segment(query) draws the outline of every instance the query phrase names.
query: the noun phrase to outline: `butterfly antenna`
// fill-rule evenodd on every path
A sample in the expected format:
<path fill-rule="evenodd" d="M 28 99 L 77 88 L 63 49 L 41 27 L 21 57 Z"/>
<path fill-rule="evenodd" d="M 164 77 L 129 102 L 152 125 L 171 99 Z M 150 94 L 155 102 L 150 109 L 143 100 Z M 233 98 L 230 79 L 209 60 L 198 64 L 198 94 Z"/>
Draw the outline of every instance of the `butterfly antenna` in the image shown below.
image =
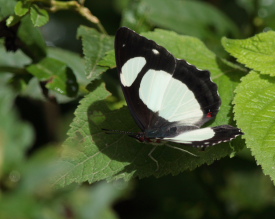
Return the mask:
<path fill-rule="evenodd" d="M 117 134 L 132 135 L 136 135 L 137 133 L 136 132 L 132 132 L 120 130 L 115 130 L 105 129 L 101 129 L 107 134 Z"/>

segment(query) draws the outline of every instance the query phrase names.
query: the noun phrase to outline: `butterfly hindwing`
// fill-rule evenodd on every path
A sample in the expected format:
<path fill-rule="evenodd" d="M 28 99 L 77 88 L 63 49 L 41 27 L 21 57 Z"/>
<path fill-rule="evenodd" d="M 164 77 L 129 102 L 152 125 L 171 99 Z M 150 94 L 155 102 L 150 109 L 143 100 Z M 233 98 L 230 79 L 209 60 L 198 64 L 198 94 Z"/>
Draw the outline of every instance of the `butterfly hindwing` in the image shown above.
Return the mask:
<path fill-rule="evenodd" d="M 178 132 L 175 136 L 167 137 L 162 138 L 167 141 L 171 141 L 171 142 L 187 144 L 191 145 L 195 147 L 206 147 L 208 146 L 230 141 L 235 138 L 239 135 L 243 134 L 240 129 L 234 127 L 229 125 L 221 125 L 221 126 L 202 128 L 201 129 L 185 130 L 180 131 L 180 127 L 178 127 Z"/>

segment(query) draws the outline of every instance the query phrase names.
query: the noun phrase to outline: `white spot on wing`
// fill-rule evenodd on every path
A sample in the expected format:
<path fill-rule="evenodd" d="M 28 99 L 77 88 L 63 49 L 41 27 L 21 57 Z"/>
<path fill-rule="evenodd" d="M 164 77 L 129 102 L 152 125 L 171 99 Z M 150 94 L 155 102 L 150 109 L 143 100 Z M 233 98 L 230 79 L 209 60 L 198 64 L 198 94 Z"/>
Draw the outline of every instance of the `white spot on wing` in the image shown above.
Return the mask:
<path fill-rule="evenodd" d="M 142 79 L 140 86 L 139 92 L 141 100 L 146 104 L 148 108 L 155 112 L 159 111 L 160 108 L 162 103 L 165 90 L 168 85 L 170 80 L 172 79 L 172 75 L 163 71 L 158 71 L 150 69 L 144 76 Z"/>
<path fill-rule="evenodd" d="M 136 57 L 131 59 L 130 59 L 123 65 L 121 69 L 120 78 L 122 85 L 126 87 L 130 87 L 133 83 L 142 69 L 146 63 L 146 61 L 144 57 Z"/>
<path fill-rule="evenodd" d="M 152 52 L 156 55 L 160 54 L 159 53 L 159 51 L 155 49 L 152 49 Z"/>
<path fill-rule="evenodd" d="M 140 97 L 142 101 L 146 104 L 148 108 L 155 112 L 159 112 L 159 116 L 160 116 L 171 122 L 179 121 L 183 124 L 194 124 L 202 119 L 203 113 L 200 108 L 200 106 L 193 93 L 185 84 L 178 80 L 173 78 L 171 74 L 163 71 L 158 71 L 150 69 L 145 75 L 142 79 L 139 91 Z"/>
<path fill-rule="evenodd" d="M 189 144 L 194 141 L 202 141 L 210 139 L 213 137 L 214 137 L 215 133 L 212 128 L 201 128 L 203 129 L 198 129 L 190 131 L 184 132 L 174 137 L 168 138 L 164 138 L 164 140 L 167 140 L 178 143 L 182 143 Z"/>

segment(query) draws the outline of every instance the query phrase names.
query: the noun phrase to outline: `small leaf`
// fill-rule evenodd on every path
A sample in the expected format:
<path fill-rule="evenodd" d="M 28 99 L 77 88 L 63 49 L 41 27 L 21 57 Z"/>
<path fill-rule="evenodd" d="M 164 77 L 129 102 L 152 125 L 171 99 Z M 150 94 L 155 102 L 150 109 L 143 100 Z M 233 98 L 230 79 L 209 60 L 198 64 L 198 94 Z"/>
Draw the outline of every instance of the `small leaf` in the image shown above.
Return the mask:
<path fill-rule="evenodd" d="M 46 44 L 41 33 L 39 29 L 34 27 L 30 19 L 30 15 L 25 15 L 21 20 L 21 25 L 19 26 L 18 35 L 22 41 L 26 44 L 26 46 L 22 48 L 23 52 L 33 59 L 33 61 L 37 62 L 39 61 L 46 56 Z"/>
<path fill-rule="evenodd" d="M 275 177 L 275 167 L 274 163 L 275 151 L 274 147 L 275 137 L 275 119 L 274 115 L 275 111 L 275 79 L 266 75 L 261 75 L 253 71 L 246 76 L 242 78 L 242 81 L 236 89 L 236 95 L 234 99 L 234 105 L 235 117 L 238 125 L 245 134 L 242 138 L 245 138 L 247 147 L 250 148 L 257 161 L 258 164 L 262 166 L 263 172 L 271 177 L 274 183 Z"/>
<path fill-rule="evenodd" d="M 24 16 L 29 11 L 31 4 L 29 1 L 18 1 L 15 7 L 15 14 L 19 16 Z"/>
<path fill-rule="evenodd" d="M 107 35 L 98 33 L 96 30 L 83 26 L 81 26 L 78 30 L 77 37 L 81 37 L 82 40 L 82 44 L 85 57 L 86 65 L 86 75 L 88 79 L 92 80 L 98 77 L 100 73 L 101 73 L 107 69 L 106 67 L 97 65 L 100 60 L 104 57 L 106 52 L 113 49 L 113 38 L 108 36 Z"/>
<path fill-rule="evenodd" d="M 35 27 L 40 27 L 44 25 L 49 21 L 49 17 L 48 12 L 44 9 L 39 8 L 37 5 L 32 5 L 31 8 L 31 18 L 32 22 Z"/>
<path fill-rule="evenodd" d="M 6 25 L 9 27 L 11 27 L 18 23 L 21 19 L 21 17 L 15 15 L 11 15 L 11 17 L 10 15 L 6 21 Z"/>
<path fill-rule="evenodd" d="M 76 78 L 71 69 L 67 67 L 67 65 L 60 61 L 56 60 L 52 58 L 45 58 L 40 62 L 36 64 L 30 65 L 27 69 L 30 73 L 37 77 L 40 81 L 46 81 L 46 87 L 50 89 L 58 92 L 61 94 L 66 95 L 71 97 L 76 95 L 78 90 L 78 85 L 76 81 Z"/>
<path fill-rule="evenodd" d="M 88 84 L 89 82 L 86 77 L 85 75 L 85 71 L 84 58 L 80 57 L 80 55 L 76 53 L 63 49 L 55 47 L 49 47 L 48 50 L 48 56 L 55 59 L 63 62 L 69 67 L 72 69 L 77 79 L 77 81 L 80 86 L 81 91 L 85 93 L 87 92 L 86 88 L 85 88 Z"/>
<path fill-rule="evenodd" d="M 222 43 L 227 52 L 228 52 L 233 56 L 241 63 L 250 68 L 258 71 L 263 74 L 268 74 L 275 77 L 275 31 L 269 31 L 269 32 L 257 34 L 256 36 L 247 39 L 241 40 L 234 40 L 223 37 Z"/>

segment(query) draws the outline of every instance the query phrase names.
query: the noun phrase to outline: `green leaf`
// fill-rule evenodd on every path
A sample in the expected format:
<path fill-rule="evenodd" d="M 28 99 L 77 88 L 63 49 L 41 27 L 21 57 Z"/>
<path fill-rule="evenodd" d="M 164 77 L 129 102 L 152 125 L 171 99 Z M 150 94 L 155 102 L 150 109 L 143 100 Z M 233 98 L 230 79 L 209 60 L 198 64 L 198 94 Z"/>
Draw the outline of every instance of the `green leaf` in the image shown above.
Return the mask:
<path fill-rule="evenodd" d="M 149 22 L 154 25 L 159 27 L 173 30 L 177 32 L 203 38 L 217 38 L 217 36 L 223 36 L 229 33 L 237 35 L 238 31 L 234 23 L 220 11 L 208 4 L 201 1 L 183 1 L 173 0 L 169 1 L 163 0 L 144 0 L 140 2 L 139 8 L 140 14 L 144 14 L 145 18 Z M 211 30 L 210 26 L 214 28 Z M 213 29 L 214 29 L 215 33 L 213 33 Z"/>
<path fill-rule="evenodd" d="M 19 16 L 24 16 L 29 11 L 31 4 L 29 1 L 18 1 L 15 7 L 15 14 Z"/>
<path fill-rule="evenodd" d="M 21 19 L 21 25 L 19 26 L 18 35 L 23 42 L 25 46 L 21 48 L 22 51 L 30 57 L 33 61 L 37 62 L 46 56 L 46 45 L 42 35 L 39 29 L 34 27 L 28 14 Z"/>
<path fill-rule="evenodd" d="M 0 72 L 10 72 L 8 71 L 5 71 L 5 68 L 8 70 L 8 66 L 10 68 L 23 68 L 25 65 L 30 64 L 31 61 L 32 60 L 19 50 L 13 53 L 7 52 L 5 48 L 4 49 L 4 45 L 0 44 L 0 57 L 1 55 L 0 64 Z"/>
<path fill-rule="evenodd" d="M 80 57 L 80 55 L 76 53 L 66 50 L 59 48 L 50 47 L 49 49 L 48 47 L 48 56 L 55 59 L 63 62 L 67 64 L 67 66 L 71 68 L 76 76 L 80 91 L 82 94 L 87 93 L 86 86 L 87 86 L 89 82 L 86 77 L 85 75 L 85 71 L 84 58 Z"/>
<path fill-rule="evenodd" d="M 86 68 L 86 75 L 88 79 L 92 80 L 98 77 L 100 73 L 104 72 L 107 68 L 103 66 L 99 66 L 97 65 L 100 60 L 104 57 L 106 52 L 113 49 L 113 38 L 108 36 L 107 35 L 98 33 L 95 29 L 92 29 L 84 26 L 80 26 L 77 33 L 77 37 L 80 37 L 82 40 L 83 51 L 85 56 Z"/>
<path fill-rule="evenodd" d="M 49 16 L 48 12 L 44 9 L 40 8 L 36 5 L 32 5 L 31 8 L 30 13 L 31 11 L 30 15 L 31 13 L 31 18 L 32 22 L 35 27 L 40 27 L 46 24 L 49 20 Z"/>
<path fill-rule="evenodd" d="M 26 80 L 25 80 L 27 75 L 24 69 L 26 65 L 30 64 L 31 60 L 20 50 L 17 50 L 15 53 L 7 52 L 5 48 L 1 43 L 0 46 L 0 75 L 1 73 L 0 82 L 0 86 L 4 86 L 8 84 L 12 86 L 14 90 L 21 92 L 24 88 L 26 85 Z"/>
<path fill-rule="evenodd" d="M 68 68 L 66 64 L 60 61 L 56 60 L 52 58 L 46 58 L 39 62 L 39 63 L 28 66 L 27 69 L 30 73 L 37 77 L 40 81 L 46 82 L 46 87 L 50 89 L 60 93 L 61 94 L 66 95 L 71 97 L 76 95 L 78 90 L 78 85 L 76 81 L 76 77 L 75 76 L 70 68 Z"/>
<path fill-rule="evenodd" d="M 242 78 L 242 81 L 236 90 L 236 95 L 234 101 L 235 107 L 234 107 L 236 122 L 245 134 L 243 137 L 245 139 L 247 147 L 251 149 L 253 155 L 257 161 L 258 164 L 261 165 L 264 173 L 270 176 L 273 181 L 275 180 L 274 161 L 275 151 L 274 147 L 275 137 L 275 122 L 274 115 L 275 109 L 274 105 L 275 99 L 275 79 L 266 75 L 261 75 L 253 71 L 246 76 Z"/>
<path fill-rule="evenodd" d="M 106 56 L 98 62 L 99 67 L 100 66 L 103 66 L 111 68 L 115 68 L 116 66 L 115 58 L 115 54 L 114 50 L 112 50 L 107 52 L 106 51 Z"/>
<path fill-rule="evenodd" d="M 16 15 L 11 15 L 11 17 L 10 15 L 6 21 L 6 25 L 9 27 L 13 26 L 18 23 L 21 19 L 22 18 Z"/>
<path fill-rule="evenodd" d="M 129 1 L 126 8 L 123 9 L 122 17 L 121 26 L 125 26 L 138 32 L 143 32 L 148 31 L 151 29 L 152 25 L 148 23 L 147 19 L 146 21 L 146 16 L 143 12 L 147 10 L 141 10 L 139 6 L 140 5 L 140 1 Z"/>
<path fill-rule="evenodd" d="M 89 181 L 90 183 L 104 179 L 111 180 L 122 178 L 128 180 L 133 177 L 137 177 L 141 178 L 153 175 L 157 177 L 163 176 L 169 174 L 175 175 L 185 170 L 192 170 L 203 164 L 210 164 L 214 161 L 230 154 L 232 150 L 227 143 L 211 147 L 204 151 L 199 151 L 195 148 L 188 146 L 173 144 L 199 156 L 196 157 L 186 153 L 179 152 L 163 145 L 158 147 L 153 154 L 154 158 L 157 159 L 160 169 L 156 172 L 156 164 L 149 158 L 148 154 L 153 146 L 151 145 L 139 143 L 125 135 L 107 135 L 100 129 L 105 128 L 123 130 L 138 132 L 138 128 L 130 114 L 127 107 L 113 111 L 109 109 L 105 100 L 108 94 L 103 83 L 99 86 L 95 84 L 94 89 L 91 93 L 81 100 L 80 105 L 75 113 L 75 118 L 68 133 L 68 137 L 63 146 L 64 149 L 60 165 L 64 165 L 65 170 L 61 175 L 56 177 L 54 183 L 56 185 L 63 186 L 75 182 L 79 182 Z M 173 32 L 157 30 L 153 33 L 143 34 L 159 42 L 161 42 L 179 58 L 189 57 L 187 60 L 194 64 L 195 61 L 199 68 L 210 68 L 212 72 L 212 77 L 216 83 L 222 83 L 223 87 L 219 90 L 223 100 L 221 111 L 215 122 L 215 125 L 227 124 L 232 120 L 231 107 L 230 105 L 233 97 L 233 91 L 241 75 L 238 69 L 219 59 L 211 52 L 196 38 L 180 36 Z M 233 141 L 230 146 L 237 148 L 238 145 Z M 109 64 L 113 65 L 113 61 Z"/>
<path fill-rule="evenodd" d="M 79 87 L 79 91 L 77 95 L 82 96 L 87 93 L 87 91 L 86 87 L 89 82 L 86 78 L 84 71 L 85 71 L 84 63 L 84 59 L 79 56 L 80 55 L 63 49 L 50 47 L 47 51 L 48 51 L 48 57 L 49 57 L 64 63 L 71 69 L 76 77 L 77 83 Z M 38 79 L 34 77 L 28 83 L 21 92 L 20 94 L 29 97 L 36 99 L 45 100 L 45 96 L 43 95 Z M 67 96 L 62 95 L 59 93 L 53 91 L 52 90 L 51 95 L 55 96 L 58 103 L 67 103 L 68 101 L 72 101 L 72 98 L 68 98 Z M 16 57 L 19 61 L 19 56 Z M 1 70 L 1 65 L 0 66 L 0 72 Z M 1 60 L 0 63 L 1 64 Z"/>
<path fill-rule="evenodd" d="M 223 37 L 222 43 L 227 52 L 228 52 L 233 56 L 241 63 L 247 67 L 258 71 L 263 74 L 268 74 L 275 77 L 275 32 L 270 30 L 269 32 L 257 34 L 256 36 L 247 39 L 241 40 L 234 40 Z"/>

